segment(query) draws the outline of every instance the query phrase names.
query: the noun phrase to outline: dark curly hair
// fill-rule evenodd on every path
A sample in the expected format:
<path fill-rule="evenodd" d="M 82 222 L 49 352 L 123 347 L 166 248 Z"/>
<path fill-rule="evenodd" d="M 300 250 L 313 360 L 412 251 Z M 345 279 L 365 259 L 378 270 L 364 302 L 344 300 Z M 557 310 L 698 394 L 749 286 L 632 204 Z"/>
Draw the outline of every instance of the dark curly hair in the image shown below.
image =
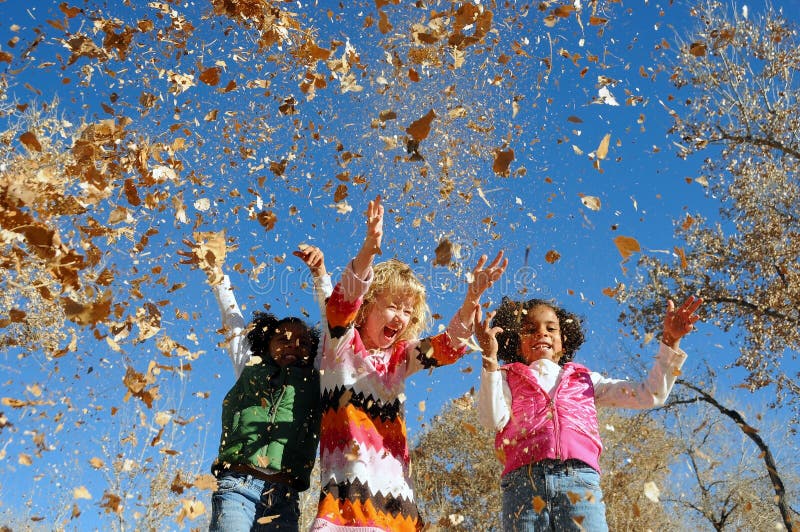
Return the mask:
<path fill-rule="evenodd" d="M 269 352 L 269 345 L 271 340 L 276 333 L 279 327 L 286 324 L 299 324 L 304 326 L 308 330 L 311 341 L 311 351 L 307 362 L 303 365 L 311 365 L 317 355 L 320 338 L 320 333 L 318 329 L 311 327 L 301 319 L 296 317 L 288 317 L 280 319 L 273 314 L 259 311 L 255 311 L 248 331 L 246 337 L 249 342 L 252 352 L 263 359 L 272 355 Z"/>
<path fill-rule="evenodd" d="M 559 307 L 548 301 L 540 299 L 532 299 L 522 302 L 514 301 L 505 296 L 496 311 L 491 326 L 501 327 L 504 332 L 497 334 L 498 348 L 498 358 L 506 363 L 523 362 L 519 352 L 519 336 L 520 326 L 527 311 L 538 306 L 545 306 L 551 308 L 555 313 L 558 319 L 562 343 L 562 355 L 558 363 L 562 365 L 573 360 L 575 352 L 583 343 L 585 339 L 580 317 Z"/>

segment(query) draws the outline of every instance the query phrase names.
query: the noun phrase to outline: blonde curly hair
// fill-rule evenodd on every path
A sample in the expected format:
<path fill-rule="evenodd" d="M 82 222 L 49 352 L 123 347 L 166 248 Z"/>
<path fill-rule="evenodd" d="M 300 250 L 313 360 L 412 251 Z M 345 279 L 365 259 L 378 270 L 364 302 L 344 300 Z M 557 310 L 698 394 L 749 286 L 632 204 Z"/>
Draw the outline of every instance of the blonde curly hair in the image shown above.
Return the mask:
<path fill-rule="evenodd" d="M 429 325 L 431 318 L 430 310 L 427 304 L 425 287 L 410 267 L 403 262 L 395 259 L 391 259 L 373 266 L 373 280 L 364 298 L 363 303 L 356 316 L 355 323 L 359 326 L 365 322 L 367 314 L 371 311 L 372 305 L 381 294 L 386 293 L 412 297 L 414 301 L 412 315 L 407 327 L 400 336 L 398 340 L 408 340 L 418 338 Z"/>

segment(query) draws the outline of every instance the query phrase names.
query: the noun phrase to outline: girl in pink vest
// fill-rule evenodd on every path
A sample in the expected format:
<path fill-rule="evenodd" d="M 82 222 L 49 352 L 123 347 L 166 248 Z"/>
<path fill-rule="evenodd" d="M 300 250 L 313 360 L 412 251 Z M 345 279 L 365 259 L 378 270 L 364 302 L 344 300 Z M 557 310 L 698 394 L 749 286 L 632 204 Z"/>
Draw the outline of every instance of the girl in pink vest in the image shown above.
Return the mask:
<path fill-rule="evenodd" d="M 571 361 L 585 339 L 579 317 L 542 300 L 516 302 L 504 297 L 500 306 L 476 327 L 477 338 L 483 352 L 483 366 L 478 405 L 479 419 L 484 426 L 496 432 L 495 447 L 504 468 L 501 479 L 503 528 L 507 531 L 572 530 L 604 531 L 608 530 L 599 479 L 599 457 L 602 450 L 596 414 L 596 406 L 646 409 L 663 405 L 686 358 L 679 346 L 681 338 L 692 330 L 702 298 L 690 297 L 679 307 L 668 301 L 661 342 L 652 368 L 644 382 L 635 382 L 607 378 Z M 499 368 L 498 357 L 507 364 Z"/>

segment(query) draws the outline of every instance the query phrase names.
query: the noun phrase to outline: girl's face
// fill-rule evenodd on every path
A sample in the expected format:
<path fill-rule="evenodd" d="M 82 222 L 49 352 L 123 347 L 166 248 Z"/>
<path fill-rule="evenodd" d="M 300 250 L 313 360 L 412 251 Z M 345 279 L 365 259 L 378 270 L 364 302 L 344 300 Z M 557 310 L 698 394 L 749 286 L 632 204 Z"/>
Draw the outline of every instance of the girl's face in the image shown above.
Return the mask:
<path fill-rule="evenodd" d="M 520 326 L 519 337 L 519 349 L 522 359 L 528 364 L 541 359 L 548 359 L 556 363 L 561 359 L 563 349 L 560 328 L 560 323 L 554 310 L 548 306 L 538 305 L 528 310 L 524 317 Z"/>
<path fill-rule="evenodd" d="M 414 313 L 415 298 L 409 294 L 395 294 L 387 292 L 381 292 L 366 310 L 364 323 L 358 328 L 362 341 L 367 349 L 386 349 L 392 346 L 401 336 L 408 326 Z"/>
<path fill-rule="evenodd" d="M 279 366 L 284 367 L 295 365 L 301 365 L 307 363 L 312 357 L 313 344 L 310 331 L 307 327 L 300 323 L 289 322 L 280 324 L 270 340 L 269 345 L 269 351 L 273 359 Z"/>

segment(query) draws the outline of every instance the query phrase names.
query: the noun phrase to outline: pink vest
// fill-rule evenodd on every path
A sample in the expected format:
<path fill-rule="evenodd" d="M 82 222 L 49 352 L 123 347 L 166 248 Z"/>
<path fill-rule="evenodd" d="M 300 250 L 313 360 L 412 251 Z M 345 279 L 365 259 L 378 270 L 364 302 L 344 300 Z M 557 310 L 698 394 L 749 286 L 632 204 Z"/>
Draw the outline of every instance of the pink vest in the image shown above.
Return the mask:
<path fill-rule="evenodd" d="M 504 465 L 504 475 L 520 467 L 547 459 L 565 460 L 578 459 L 600 472 L 598 460 L 602 449 L 597 420 L 593 383 L 588 369 L 580 364 L 568 363 L 564 365 L 561 378 L 557 385 L 552 399 L 538 383 L 531 369 L 523 363 L 512 363 L 502 367 L 511 391 L 512 399 L 510 419 L 504 428 L 496 435 L 495 446 Z"/>

